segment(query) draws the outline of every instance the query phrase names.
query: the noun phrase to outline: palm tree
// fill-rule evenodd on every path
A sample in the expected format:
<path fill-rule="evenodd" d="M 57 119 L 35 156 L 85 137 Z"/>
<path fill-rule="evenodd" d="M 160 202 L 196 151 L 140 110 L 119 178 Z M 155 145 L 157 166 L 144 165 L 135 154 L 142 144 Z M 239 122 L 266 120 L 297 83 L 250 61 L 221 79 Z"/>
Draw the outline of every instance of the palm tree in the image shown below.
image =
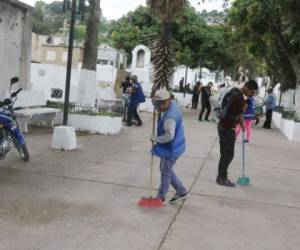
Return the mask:
<path fill-rule="evenodd" d="M 171 79 L 174 72 L 175 64 L 175 57 L 172 51 L 171 44 L 172 39 L 171 28 L 170 26 L 171 22 L 184 6 L 187 0 L 148 0 L 147 3 L 154 15 L 158 17 L 162 21 L 161 28 L 161 33 L 159 39 L 155 41 L 152 47 L 152 55 L 153 71 L 152 80 L 154 85 L 153 90 L 160 88 L 165 88 L 169 89 L 170 85 L 169 84 Z"/>
<path fill-rule="evenodd" d="M 93 105 L 95 104 L 96 96 L 96 73 L 98 42 L 98 30 L 100 19 L 100 0 L 89 0 L 89 16 L 87 20 L 87 28 L 84 46 L 83 58 L 82 69 L 80 75 L 79 85 L 78 92 L 78 102 L 82 104 L 86 104 Z"/>

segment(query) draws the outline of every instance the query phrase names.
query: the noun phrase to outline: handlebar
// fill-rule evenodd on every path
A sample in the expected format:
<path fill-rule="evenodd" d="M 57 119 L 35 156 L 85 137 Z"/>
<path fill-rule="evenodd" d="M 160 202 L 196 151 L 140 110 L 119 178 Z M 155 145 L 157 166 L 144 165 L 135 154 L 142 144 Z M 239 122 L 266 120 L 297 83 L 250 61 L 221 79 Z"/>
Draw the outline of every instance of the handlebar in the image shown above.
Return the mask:
<path fill-rule="evenodd" d="M 22 88 L 19 89 L 15 92 L 11 94 L 11 97 L 16 97 L 21 90 L 22 92 Z"/>
<path fill-rule="evenodd" d="M 5 99 L 3 102 L 0 102 L 0 107 L 7 106 L 8 106 L 14 103 L 15 102 L 11 99 L 17 96 L 20 91 L 22 91 L 22 88 L 21 88 L 19 89 L 15 92 L 12 93 L 10 98 Z"/>

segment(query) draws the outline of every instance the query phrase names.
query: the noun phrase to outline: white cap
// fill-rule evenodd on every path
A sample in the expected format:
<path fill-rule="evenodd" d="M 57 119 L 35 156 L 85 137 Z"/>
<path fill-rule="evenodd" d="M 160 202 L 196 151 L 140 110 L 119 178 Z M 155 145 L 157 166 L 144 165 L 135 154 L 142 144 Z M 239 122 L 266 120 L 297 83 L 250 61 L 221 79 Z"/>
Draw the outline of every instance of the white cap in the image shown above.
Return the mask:
<path fill-rule="evenodd" d="M 157 90 L 155 94 L 155 101 L 162 101 L 167 100 L 171 98 L 170 93 L 169 91 L 165 90 Z"/>

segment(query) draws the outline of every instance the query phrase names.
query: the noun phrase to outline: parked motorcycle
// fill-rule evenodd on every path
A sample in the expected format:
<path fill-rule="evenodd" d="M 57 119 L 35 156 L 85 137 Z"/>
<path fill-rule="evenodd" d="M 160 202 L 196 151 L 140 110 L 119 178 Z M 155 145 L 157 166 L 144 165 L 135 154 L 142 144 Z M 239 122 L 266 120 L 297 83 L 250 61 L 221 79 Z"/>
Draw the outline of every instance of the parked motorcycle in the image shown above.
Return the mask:
<path fill-rule="evenodd" d="M 14 92 L 11 92 L 12 85 L 19 81 L 19 77 L 15 77 L 11 79 L 10 90 L 9 88 L 10 98 L 5 99 L 3 102 L 0 102 L 0 159 L 2 159 L 15 147 L 20 155 L 22 160 L 28 161 L 30 157 L 26 146 L 24 137 L 20 129 L 14 113 L 13 105 L 16 102 L 18 93 L 23 89 L 21 88 Z"/>

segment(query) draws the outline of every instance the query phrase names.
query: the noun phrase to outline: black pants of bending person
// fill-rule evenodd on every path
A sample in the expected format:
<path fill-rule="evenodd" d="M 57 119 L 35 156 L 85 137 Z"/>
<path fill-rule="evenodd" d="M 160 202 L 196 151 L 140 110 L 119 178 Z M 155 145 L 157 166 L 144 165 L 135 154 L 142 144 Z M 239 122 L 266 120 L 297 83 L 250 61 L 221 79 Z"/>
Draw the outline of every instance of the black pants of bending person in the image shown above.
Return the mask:
<path fill-rule="evenodd" d="M 272 118 L 273 110 L 267 110 L 266 113 L 266 119 L 264 123 L 263 128 L 270 129 L 271 129 Z"/>
<path fill-rule="evenodd" d="M 199 95 L 193 95 L 192 100 L 192 109 L 197 109 L 199 100 Z"/>
<path fill-rule="evenodd" d="M 202 103 L 201 112 L 200 110 L 199 119 L 201 122 L 204 113 L 206 109 L 205 121 L 206 120 L 208 120 L 211 110 L 211 106 L 210 102 L 206 102 L 208 103 Z"/>
<path fill-rule="evenodd" d="M 130 126 L 132 125 L 132 119 L 133 119 L 137 120 L 138 124 L 137 125 L 141 126 L 142 124 L 142 120 L 141 120 L 137 110 L 138 106 L 139 105 L 137 105 L 130 103 L 128 108 L 127 121 L 127 125 Z"/>
<path fill-rule="evenodd" d="M 228 171 L 229 166 L 232 161 L 234 157 L 235 141 L 235 131 L 234 129 L 230 129 L 218 128 L 219 139 L 220 147 L 220 159 L 218 167 L 218 177 L 222 178 L 223 179 L 227 179 Z"/>

